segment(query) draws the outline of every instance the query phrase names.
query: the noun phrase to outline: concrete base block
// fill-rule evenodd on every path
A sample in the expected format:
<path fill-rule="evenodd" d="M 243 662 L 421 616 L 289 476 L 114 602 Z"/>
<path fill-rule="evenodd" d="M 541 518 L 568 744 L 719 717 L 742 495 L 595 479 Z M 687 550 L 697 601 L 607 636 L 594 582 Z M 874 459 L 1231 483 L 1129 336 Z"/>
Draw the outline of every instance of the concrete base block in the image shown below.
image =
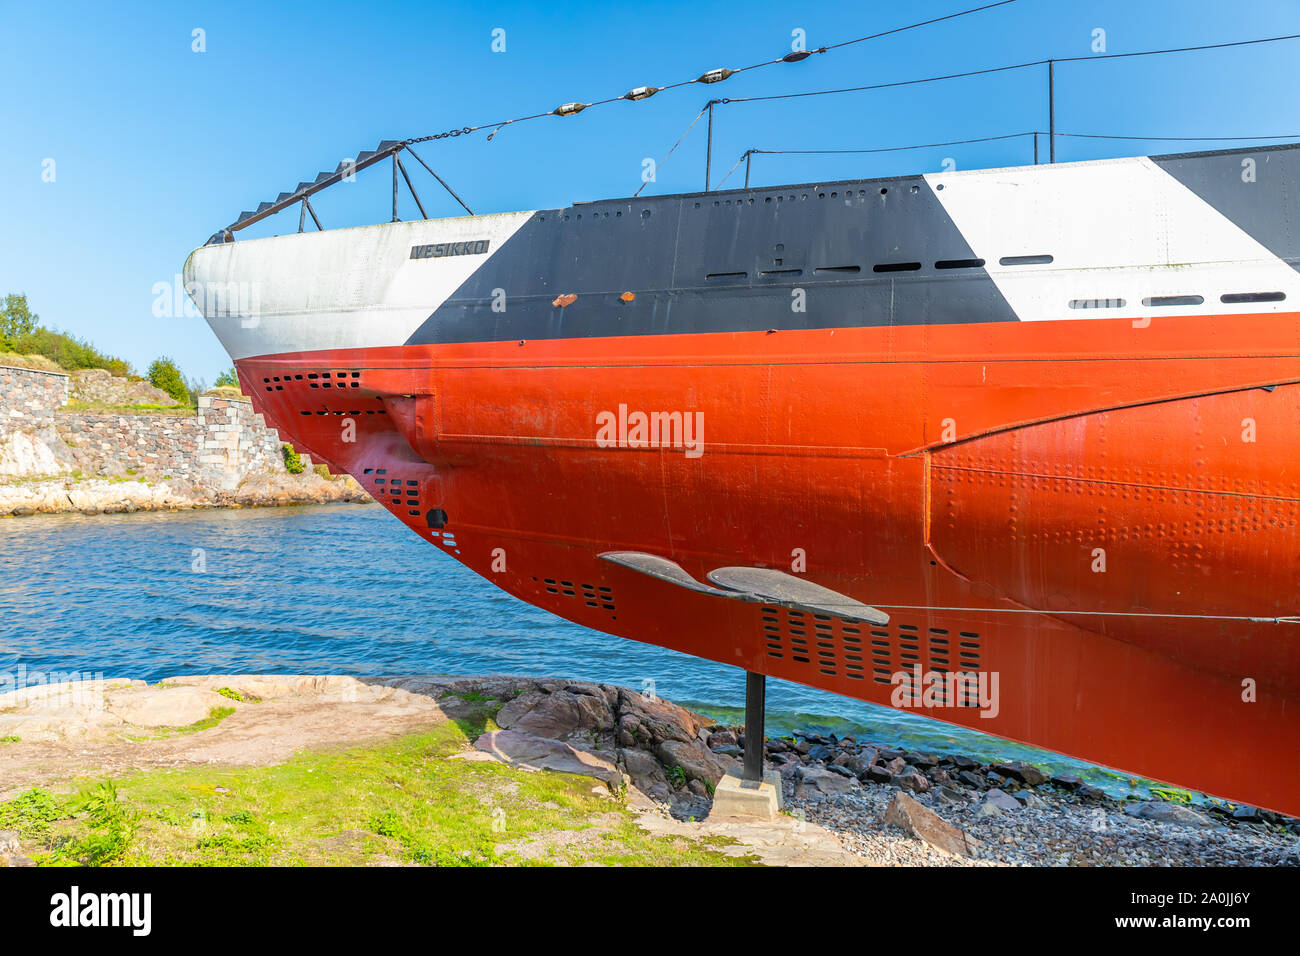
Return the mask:
<path fill-rule="evenodd" d="M 780 772 L 773 770 L 765 770 L 762 782 L 743 780 L 739 770 L 728 770 L 716 786 L 710 819 L 726 817 L 740 817 L 773 820 L 783 808 Z"/>

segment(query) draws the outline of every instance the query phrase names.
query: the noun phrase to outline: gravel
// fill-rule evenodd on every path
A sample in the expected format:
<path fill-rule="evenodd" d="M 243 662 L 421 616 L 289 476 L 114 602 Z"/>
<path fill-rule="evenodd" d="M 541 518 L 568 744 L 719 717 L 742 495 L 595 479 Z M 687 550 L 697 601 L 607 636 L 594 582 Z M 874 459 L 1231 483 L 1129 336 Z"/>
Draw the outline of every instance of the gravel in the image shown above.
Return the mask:
<path fill-rule="evenodd" d="M 835 832 L 851 852 L 891 866 L 1257 866 L 1300 865 L 1300 835 L 1281 825 L 1229 823 L 1211 819 L 1208 826 L 1190 826 L 1139 819 L 1125 813 L 1122 802 L 1086 800 L 1048 786 L 1033 788 L 1031 806 L 979 815 L 984 795 L 967 791 L 959 804 L 940 797 L 934 791 L 909 795 L 983 843 L 978 860 L 945 855 L 898 829 L 882 825 L 883 813 L 899 789 L 888 784 L 865 783 L 848 793 L 827 795 L 797 784 L 787 776 L 784 795 L 787 811 Z"/>

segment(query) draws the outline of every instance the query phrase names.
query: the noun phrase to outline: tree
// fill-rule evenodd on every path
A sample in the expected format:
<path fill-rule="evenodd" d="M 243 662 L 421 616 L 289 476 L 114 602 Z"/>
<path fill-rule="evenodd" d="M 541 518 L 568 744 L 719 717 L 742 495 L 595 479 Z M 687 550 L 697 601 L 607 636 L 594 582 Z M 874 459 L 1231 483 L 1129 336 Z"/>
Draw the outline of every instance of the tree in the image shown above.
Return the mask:
<path fill-rule="evenodd" d="M 214 383 L 215 387 L 228 387 L 239 388 L 239 381 L 233 367 L 228 370 L 223 372 L 219 375 Z"/>
<path fill-rule="evenodd" d="M 25 294 L 8 294 L 5 299 L 4 308 L 0 316 L 0 337 L 7 342 L 32 333 L 38 326 L 39 316 L 31 312 Z"/>
<path fill-rule="evenodd" d="M 171 358 L 163 356 L 154 360 L 148 369 L 147 376 L 151 384 L 167 393 L 177 404 L 190 402 L 190 391 L 178 367 Z"/>
<path fill-rule="evenodd" d="M 187 379 L 186 382 L 187 393 L 186 400 L 191 406 L 197 406 L 199 397 L 208 389 L 203 379 L 199 378 L 192 381 Z"/>
<path fill-rule="evenodd" d="M 286 443 L 281 445 L 281 452 L 287 472 L 291 474 L 301 474 L 304 470 L 304 464 L 299 453 L 289 444 Z"/>
<path fill-rule="evenodd" d="M 4 297 L 0 310 L 0 351 L 11 351 L 26 355 L 38 355 L 49 359 L 65 370 L 100 368 L 107 369 L 113 376 L 126 377 L 134 374 L 130 364 L 124 360 L 104 354 L 87 342 L 67 333 L 55 331 L 41 325 L 39 316 L 31 312 L 24 294 L 10 294 Z"/>

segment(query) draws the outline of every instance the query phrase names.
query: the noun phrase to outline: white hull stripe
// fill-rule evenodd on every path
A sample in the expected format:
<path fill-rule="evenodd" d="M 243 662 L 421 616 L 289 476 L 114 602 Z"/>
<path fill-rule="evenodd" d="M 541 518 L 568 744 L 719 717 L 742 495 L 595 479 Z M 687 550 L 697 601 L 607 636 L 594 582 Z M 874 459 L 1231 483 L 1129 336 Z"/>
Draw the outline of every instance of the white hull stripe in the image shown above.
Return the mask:
<path fill-rule="evenodd" d="M 232 358 L 297 351 L 387 346 L 403 343 L 483 263 L 498 254 L 509 238 L 532 217 L 531 212 L 395 223 L 208 245 L 193 251 L 183 271 L 187 289 Z M 487 253 L 411 259 L 412 247 L 442 243 L 483 241 L 489 241 Z"/>
<path fill-rule="evenodd" d="M 1062 320 L 1295 309 L 1300 301 L 1300 273 L 1147 157 L 1131 159 L 964 173 L 929 174 L 925 177 L 971 247 L 987 262 L 986 271 L 1022 321 Z M 1285 293 L 1285 300 L 1240 306 L 1221 303 L 1222 294 Z M 1050 254 L 1051 263 L 1002 266 L 1003 257 L 1029 257 Z M 1144 300 L 1199 296 L 1204 302 L 1184 305 L 1144 304 Z"/>

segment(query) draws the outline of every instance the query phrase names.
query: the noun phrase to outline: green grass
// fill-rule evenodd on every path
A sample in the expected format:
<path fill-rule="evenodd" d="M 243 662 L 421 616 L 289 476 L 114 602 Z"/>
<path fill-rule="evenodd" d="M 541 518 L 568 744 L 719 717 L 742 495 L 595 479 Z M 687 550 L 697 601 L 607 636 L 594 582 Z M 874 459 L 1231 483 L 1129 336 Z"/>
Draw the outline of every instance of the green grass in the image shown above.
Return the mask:
<path fill-rule="evenodd" d="M 17 830 L 21 836 L 31 838 L 41 838 L 48 834 L 51 825 L 63 815 L 59 800 L 43 790 L 33 789 L 6 803 L 0 803 L 0 829 Z"/>
<path fill-rule="evenodd" d="M 210 709 L 207 717 L 183 728 L 179 728 L 177 732 L 194 733 L 214 727 L 227 717 L 235 712 L 235 708 L 222 706 Z"/>
<path fill-rule="evenodd" d="M 191 416 L 197 413 L 196 406 L 185 404 L 168 405 L 147 403 L 137 404 L 118 404 L 91 402 L 69 402 L 56 411 L 63 413 L 145 415 L 182 415 Z"/>
<path fill-rule="evenodd" d="M 129 807 L 121 801 L 115 785 L 112 781 L 104 781 L 71 806 L 73 812 L 82 816 L 84 826 L 75 834 L 54 844 L 49 852 L 40 861 L 50 865 L 105 866 L 123 861 L 131 849 L 141 817 L 140 811 Z"/>
<path fill-rule="evenodd" d="M 258 703 L 261 699 L 251 695 L 246 695 L 227 687 L 216 688 L 215 693 L 232 700 L 240 702 Z"/>
<path fill-rule="evenodd" d="M 27 486 L 36 485 L 46 482 L 71 480 L 77 482 L 82 480 L 82 475 L 78 472 L 30 475 L 20 477 L 12 476 L 7 476 L 0 480 L 0 485 L 7 486 Z"/>
<path fill-rule="evenodd" d="M 191 724 L 177 727 L 160 727 L 151 734 L 142 736 L 125 735 L 134 740 L 155 740 L 196 733 L 213 728 L 236 711 L 233 707 L 220 706 L 211 708 L 207 716 Z M 159 687 L 165 686 L 160 682 Z"/>
<path fill-rule="evenodd" d="M 107 865 L 354 865 L 398 861 L 418 865 L 473 866 L 508 864 L 747 865 L 754 859 L 725 857 L 719 841 L 652 835 L 637 827 L 634 816 L 616 795 L 597 795 L 591 778 L 547 772 L 530 773 L 494 763 L 449 759 L 485 730 L 496 728 L 486 708 L 476 708 L 472 716 L 378 746 L 304 752 L 279 765 L 253 768 L 200 767 L 149 771 L 116 778 L 114 790 L 92 790 L 78 798 L 33 791 L 0 806 L 0 828 L 12 824 L 37 846 L 24 850 L 43 866 L 78 861 Z M 511 844 L 528 844 L 528 855 Z"/>
<path fill-rule="evenodd" d="M 21 741 L 20 737 L 16 735 L 6 735 L 4 736 L 0 736 L 0 743 L 16 743 Z"/>

